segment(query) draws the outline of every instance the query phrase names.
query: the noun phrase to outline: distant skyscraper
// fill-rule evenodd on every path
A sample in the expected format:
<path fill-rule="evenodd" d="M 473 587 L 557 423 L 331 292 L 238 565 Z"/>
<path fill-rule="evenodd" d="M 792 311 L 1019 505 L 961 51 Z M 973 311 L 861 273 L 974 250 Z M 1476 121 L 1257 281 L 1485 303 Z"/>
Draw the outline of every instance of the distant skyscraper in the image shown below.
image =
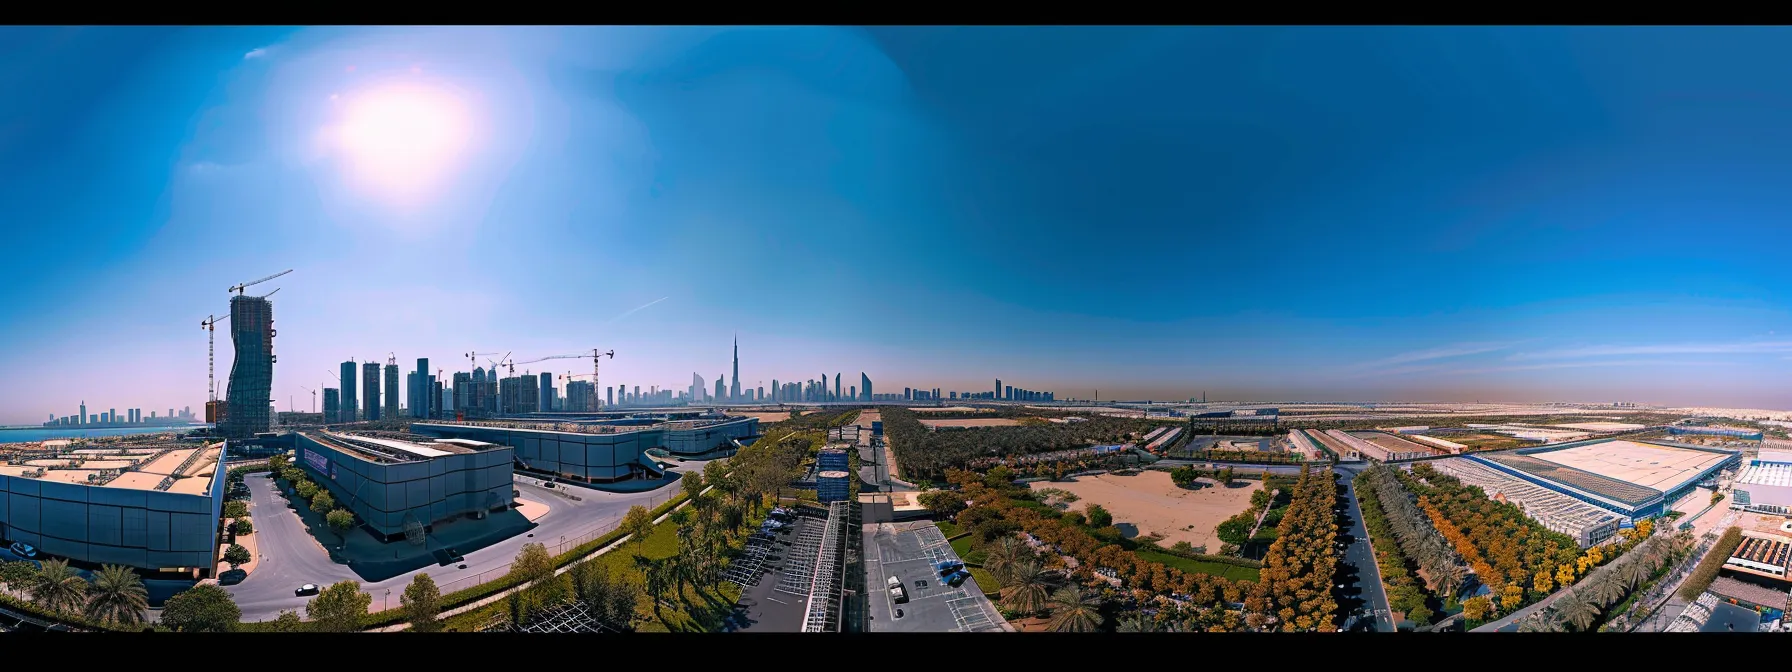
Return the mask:
<path fill-rule="evenodd" d="M 433 387 L 430 383 L 429 362 L 428 358 L 417 358 L 416 368 L 409 382 L 407 401 L 410 408 L 410 416 L 418 418 L 429 418 L 431 405 L 429 399 L 433 394 Z"/>
<path fill-rule="evenodd" d="M 553 403 L 555 396 L 555 389 L 553 385 L 553 377 L 551 373 L 547 372 L 539 373 L 538 406 L 539 411 L 551 411 L 553 407 Z"/>
<path fill-rule="evenodd" d="M 869 401 L 873 400 L 873 389 L 872 382 L 868 375 L 862 372 L 862 401 Z"/>
<path fill-rule="evenodd" d="M 400 406 L 401 402 L 399 382 L 399 369 L 395 362 L 384 365 L 384 403 L 382 416 L 392 420 L 400 417 Z"/>
<path fill-rule="evenodd" d="M 692 377 L 692 383 L 689 389 L 690 398 L 691 403 L 703 403 L 706 392 L 706 384 L 699 374 L 693 372 Z"/>
<path fill-rule="evenodd" d="M 736 336 L 734 340 L 734 353 L 733 357 L 732 382 L 730 389 L 729 402 L 738 402 L 741 396 L 741 391 L 738 354 L 738 337 Z"/>
<path fill-rule="evenodd" d="M 612 387 L 605 387 L 605 400 L 606 406 L 611 406 L 615 405 L 614 394 L 613 396 L 614 388 Z"/>
<path fill-rule="evenodd" d="M 219 433 L 226 438 L 251 438 L 254 434 L 268 431 L 271 423 L 269 412 L 273 355 L 271 303 L 266 298 L 239 294 L 231 298 L 231 330 L 235 356 L 230 375 L 226 398 L 226 414 Z"/>
<path fill-rule="evenodd" d="M 88 420 L 87 421 L 88 416 L 84 400 L 80 403 L 80 414 L 77 420 L 77 424 L 87 424 Z"/>
<path fill-rule="evenodd" d="M 833 397 L 835 401 L 839 401 L 843 400 L 841 393 L 841 373 L 836 373 L 834 380 L 834 386 Z"/>
<path fill-rule="evenodd" d="M 998 377 L 995 381 L 995 386 L 993 396 L 993 398 L 999 400 L 1003 398 L 1002 392 L 1003 388 L 1001 380 Z"/>
<path fill-rule="evenodd" d="M 341 405 L 339 388 L 325 388 L 323 391 L 323 410 L 325 423 L 335 423 L 340 421 L 339 417 Z"/>
<path fill-rule="evenodd" d="M 718 374 L 718 378 L 715 385 L 715 394 L 717 403 L 723 403 L 726 392 L 726 389 L 724 385 L 724 380 L 725 376 Z"/>
<path fill-rule="evenodd" d="M 356 363 L 351 360 L 340 364 L 340 377 L 342 406 L 339 421 L 347 423 L 356 421 L 359 407 L 356 379 Z"/>
<path fill-rule="evenodd" d="M 361 365 L 362 375 L 361 383 L 362 409 L 361 421 L 375 421 L 381 418 L 380 393 L 380 365 L 376 362 L 366 362 Z"/>

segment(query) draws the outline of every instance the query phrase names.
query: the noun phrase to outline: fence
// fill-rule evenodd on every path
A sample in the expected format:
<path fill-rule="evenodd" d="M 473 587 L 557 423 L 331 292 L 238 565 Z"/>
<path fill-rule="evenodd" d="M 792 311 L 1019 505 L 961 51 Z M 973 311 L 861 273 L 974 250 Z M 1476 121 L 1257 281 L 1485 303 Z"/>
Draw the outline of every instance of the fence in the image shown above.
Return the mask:
<path fill-rule="evenodd" d="M 562 535 L 554 539 L 540 538 L 531 541 L 543 544 L 550 555 L 559 556 L 583 544 L 593 541 L 618 528 L 625 514 L 616 514 L 599 519 L 579 533 L 571 535 Z M 439 591 L 444 595 L 497 580 L 509 573 L 514 562 L 473 575 L 461 578 L 439 585 Z M 650 511 L 682 494 L 683 490 L 676 487 L 665 487 L 652 493 L 649 500 L 636 502 Z M 558 492 L 563 486 L 556 486 L 551 492 Z M 518 478 L 526 482 L 532 479 Z"/>

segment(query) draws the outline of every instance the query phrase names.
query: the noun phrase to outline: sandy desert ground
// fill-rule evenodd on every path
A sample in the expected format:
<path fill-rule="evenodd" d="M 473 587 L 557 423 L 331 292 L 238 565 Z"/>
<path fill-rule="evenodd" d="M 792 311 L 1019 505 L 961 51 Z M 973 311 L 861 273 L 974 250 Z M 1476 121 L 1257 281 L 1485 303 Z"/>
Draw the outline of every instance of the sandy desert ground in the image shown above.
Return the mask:
<path fill-rule="evenodd" d="M 1211 481 L 1201 479 L 1208 485 L 1197 490 L 1187 490 L 1177 487 L 1165 471 L 1145 471 L 1134 475 L 1125 476 L 1110 474 L 1080 477 L 1070 482 L 1034 482 L 1029 485 L 1034 490 L 1054 488 L 1071 492 L 1080 498 L 1070 509 L 1079 510 L 1091 503 L 1101 505 L 1113 514 L 1116 524 L 1129 523 L 1138 527 L 1138 535 L 1162 534 L 1165 547 L 1184 540 L 1195 546 L 1206 546 L 1210 553 L 1218 552 L 1221 543 L 1215 532 L 1215 526 L 1248 507 L 1250 494 L 1262 488 L 1261 481 L 1234 481 L 1234 487 L 1221 487 Z"/>

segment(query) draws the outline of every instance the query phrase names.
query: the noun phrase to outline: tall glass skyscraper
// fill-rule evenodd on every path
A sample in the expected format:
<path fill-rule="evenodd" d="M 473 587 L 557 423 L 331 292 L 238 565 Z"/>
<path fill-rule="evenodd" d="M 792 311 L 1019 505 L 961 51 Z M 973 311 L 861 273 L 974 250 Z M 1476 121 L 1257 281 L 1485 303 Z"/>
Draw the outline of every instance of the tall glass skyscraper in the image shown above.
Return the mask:
<path fill-rule="evenodd" d="M 375 421 L 381 418 L 380 394 L 380 365 L 376 362 L 364 362 L 362 366 L 362 415 L 361 419 L 367 421 Z"/>
<path fill-rule="evenodd" d="M 339 422 L 356 422 L 359 405 L 356 382 L 356 364 L 352 360 L 344 362 L 340 365 L 340 378 L 341 402 Z"/>
<path fill-rule="evenodd" d="M 227 389 L 226 414 L 219 433 L 226 438 L 251 438 L 255 433 L 268 431 L 270 427 L 269 409 L 271 390 L 271 370 L 273 365 L 271 302 L 264 298 L 239 294 L 231 299 L 231 329 L 235 355 Z"/>

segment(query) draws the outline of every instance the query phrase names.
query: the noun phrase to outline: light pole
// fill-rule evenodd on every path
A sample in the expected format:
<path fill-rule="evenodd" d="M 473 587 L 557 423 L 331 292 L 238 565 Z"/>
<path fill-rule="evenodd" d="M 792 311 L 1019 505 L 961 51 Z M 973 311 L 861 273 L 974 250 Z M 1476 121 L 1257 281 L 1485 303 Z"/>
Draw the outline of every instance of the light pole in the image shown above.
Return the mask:
<path fill-rule="evenodd" d="M 384 595 L 382 610 L 389 609 L 389 600 L 391 592 L 390 588 L 385 589 L 385 597 Z"/>

